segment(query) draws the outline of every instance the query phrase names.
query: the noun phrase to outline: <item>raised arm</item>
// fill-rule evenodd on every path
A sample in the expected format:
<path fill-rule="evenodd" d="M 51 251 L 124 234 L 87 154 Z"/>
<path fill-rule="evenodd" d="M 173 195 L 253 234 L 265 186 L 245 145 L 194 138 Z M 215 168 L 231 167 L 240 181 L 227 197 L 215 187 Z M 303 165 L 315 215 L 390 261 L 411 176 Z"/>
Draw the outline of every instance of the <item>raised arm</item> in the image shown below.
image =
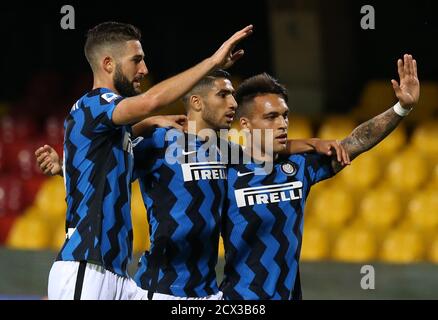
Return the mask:
<path fill-rule="evenodd" d="M 391 80 L 395 93 L 399 101 L 397 104 L 381 114 L 363 123 L 354 129 L 350 135 L 341 141 L 351 160 L 355 158 L 359 155 L 375 146 L 394 130 L 401 121 L 417 103 L 419 99 L 420 90 L 420 86 L 417 74 L 417 66 L 416 62 L 411 55 L 405 54 L 403 61 L 400 58 L 397 62 L 398 72 L 400 79 L 400 84 L 395 80 Z M 335 172 L 336 173 L 342 170 L 343 166 L 337 162 L 333 160 L 332 165 Z"/>
<path fill-rule="evenodd" d="M 252 33 L 252 24 L 235 33 L 210 57 L 193 67 L 179 74 L 161 82 L 154 86 L 144 93 L 137 96 L 124 99 L 118 104 L 113 113 L 112 120 L 114 123 L 119 125 L 130 124 L 139 122 L 158 109 L 171 103 L 185 94 L 198 82 L 205 76 L 212 71 L 219 68 L 229 68 L 244 54 L 244 50 L 233 51 L 237 44 Z"/>

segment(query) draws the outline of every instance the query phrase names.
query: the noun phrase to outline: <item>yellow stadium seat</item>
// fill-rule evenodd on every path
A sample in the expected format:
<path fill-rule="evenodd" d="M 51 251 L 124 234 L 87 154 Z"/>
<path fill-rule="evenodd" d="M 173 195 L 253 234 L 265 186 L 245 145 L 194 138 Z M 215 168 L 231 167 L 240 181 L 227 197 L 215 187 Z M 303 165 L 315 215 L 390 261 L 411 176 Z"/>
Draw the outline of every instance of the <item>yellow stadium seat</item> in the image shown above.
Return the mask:
<path fill-rule="evenodd" d="M 377 246 L 375 236 L 371 232 L 366 229 L 354 228 L 350 228 L 343 230 L 336 240 L 333 249 L 332 258 L 339 261 L 348 262 L 362 262 L 374 260 L 376 256 L 376 248 Z"/>
<path fill-rule="evenodd" d="M 426 187 L 427 188 L 433 190 L 438 190 L 438 160 L 434 165 L 433 167 L 432 174 L 428 183 Z"/>
<path fill-rule="evenodd" d="M 429 261 L 434 263 L 438 263 L 438 235 L 436 235 L 433 239 L 429 248 L 427 255 L 427 257 Z"/>
<path fill-rule="evenodd" d="M 225 254 L 225 252 L 222 236 L 219 237 L 219 242 L 218 255 L 220 258 L 224 258 Z"/>
<path fill-rule="evenodd" d="M 290 139 L 303 139 L 312 138 L 313 136 L 312 127 L 310 122 L 307 118 L 293 115 L 289 118 L 289 122 L 288 137 Z"/>
<path fill-rule="evenodd" d="M 406 129 L 403 125 L 399 125 L 397 128 L 370 150 L 365 154 L 376 154 L 380 157 L 391 157 L 395 156 L 397 152 L 405 146 L 407 142 L 407 136 Z"/>
<path fill-rule="evenodd" d="M 318 196 L 315 197 L 311 215 L 313 215 L 320 225 L 326 227 L 333 229 L 337 229 L 345 225 L 347 221 L 351 218 L 354 212 L 354 199 L 350 192 L 346 189 L 338 187 L 336 188 L 328 188 L 320 192 Z"/>
<path fill-rule="evenodd" d="M 362 220 L 366 226 L 376 231 L 380 230 L 383 231 L 387 230 L 397 222 L 401 215 L 403 209 L 399 199 L 399 194 L 393 190 L 385 188 L 379 188 L 377 189 L 372 189 L 364 195 L 360 202 L 358 210 L 358 218 Z"/>
<path fill-rule="evenodd" d="M 420 188 L 425 183 L 429 173 L 428 163 L 425 160 L 419 153 L 408 149 L 401 153 L 393 155 L 395 156 L 388 165 L 386 175 L 389 185 L 403 192 L 414 192 Z"/>
<path fill-rule="evenodd" d="M 58 221 L 61 219 L 65 219 L 66 210 L 65 193 L 65 189 L 62 177 L 52 177 L 43 183 L 41 187 L 35 197 L 35 203 L 38 208 L 44 217 L 50 220 L 54 221 Z"/>
<path fill-rule="evenodd" d="M 418 125 L 415 130 L 412 137 L 412 144 L 414 148 L 431 159 L 438 160 L 438 121 L 433 121 L 429 120 L 431 121 L 424 122 Z M 437 107 L 438 110 L 438 104 Z"/>
<path fill-rule="evenodd" d="M 438 190 L 423 190 L 418 192 L 414 196 L 409 202 L 407 209 L 406 217 L 411 225 L 418 228 L 424 232 L 437 230 L 438 224 Z"/>
<path fill-rule="evenodd" d="M 333 116 L 335 117 L 330 117 L 324 120 L 317 133 L 317 137 L 323 139 L 343 139 L 349 135 L 353 130 L 356 126 L 355 121 L 352 119 L 347 117 Z"/>
<path fill-rule="evenodd" d="M 54 229 L 50 243 L 50 248 L 56 251 L 59 251 L 62 247 L 66 239 L 65 222 L 61 223 L 59 223 Z"/>
<path fill-rule="evenodd" d="M 372 80 L 367 83 L 363 90 L 361 95 L 357 107 L 353 111 L 353 115 L 358 119 L 362 121 L 370 118 L 383 112 L 393 105 L 396 100 L 390 80 Z"/>
<path fill-rule="evenodd" d="M 304 229 L 302 246 L 301 253 L 301 260 L 306 261 L 318 261 L 323 260 L 328 258 L 329 254 L 329 238 L 327 234 L 324 229 L 314 226 L 305 225 L 307 226 Z"/>
<path fill-rule="evenodd" d="M 435 115 L 438 109 L 438 83 L 434 82 L 422 81 L 421 84 L 420 98 L 417 105 L 413 111 L 409 115 L 406 119 L 410 123 L 422 121 L 429 119 L 434 115 Z"/>
<path fill-rule="evenodd" d="M 382 243 L 380 254 L 380 260 L 389 263 L 395 263 L 399 264 L 421 262 L 424 256 L 424 247 L 423 240 L 419 234 L 415 231 L 403 228 L 397 228 L 389 233 Z"/>
<path fill-rule="evenodd" d="M 149 232 L 149 226 L 147 220 L 147 215 L 145 206 L 142 198 L 138 181 L 135 181 L 132 186 L 132 196 L 131 203 L 132 215 L 133 237 L 133 251 L 136 253 L 143 252 L 148 249 L 150 245 Z"/>
<path fill-rule="evenodd" d="M 243 130 L 239 130 L 241 129 L 237 126 L 232 126 L 230 130 L 229 129 L 228 140 L 236 144 L 245 145 L 246 141 L 245 134 Z"/>
<path fill-rule="evenodd" d="M 37 217 L 33 215 L 28 216 L 24 215 L 17 219 L 11 229 L 6 242 L 7 246 L 11 248 L 22 249 L 29 249 L 33 250 L 44 249 L 48 248 L 50 245 L 51 230 L 49 225 Z"/>
<path fill-rule="evenodd" d="M 346 167 L 338 174 L 336 178 L 342 180 L 343 184 L 348 187 L 354 189 L 361 191 L 368 189 L 375 184 L 381 175 L 381 168 L 379 162 L 379 158 L 375 155 L 366 153 L 361 155 L 353 161 L 351 165 Z"/>
<path fill-rule="evenodd" d="M 146 214 L 142 220 L 138 217 L 133 217 L 132 221 L 133 231 L 133 252 L 136 253 L 144 252 L 144 251 L 149 249 L 150 245 L 149 227 L 147 221 L 146 216 Z"/>

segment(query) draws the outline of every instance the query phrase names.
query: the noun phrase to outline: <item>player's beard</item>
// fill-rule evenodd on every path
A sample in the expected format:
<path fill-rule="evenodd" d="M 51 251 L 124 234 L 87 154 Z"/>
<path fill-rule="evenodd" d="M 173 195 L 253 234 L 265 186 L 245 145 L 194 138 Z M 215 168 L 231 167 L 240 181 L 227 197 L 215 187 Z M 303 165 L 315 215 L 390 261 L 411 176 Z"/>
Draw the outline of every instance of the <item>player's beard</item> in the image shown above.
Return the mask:
<path fill-rule="evenodd" d="M 114 84 L 115 88 L 121 96 L 125 97 L 129 97 L 136 96 L 138 93 L 135 91 L 133 83 L 127 79 L 123 73 L 120 66 L 118 65 L 117 65 L 115 70 L 114 79 Z"/>
<path fill-rule="evenodd" d="M 205 107 L 202 111 L 202 118 L 207 125 L 214 130 L 227 129 L 229 128 L 223 125 L 218 117 L 218 112 L 211 110 L 207 107 Z"/>

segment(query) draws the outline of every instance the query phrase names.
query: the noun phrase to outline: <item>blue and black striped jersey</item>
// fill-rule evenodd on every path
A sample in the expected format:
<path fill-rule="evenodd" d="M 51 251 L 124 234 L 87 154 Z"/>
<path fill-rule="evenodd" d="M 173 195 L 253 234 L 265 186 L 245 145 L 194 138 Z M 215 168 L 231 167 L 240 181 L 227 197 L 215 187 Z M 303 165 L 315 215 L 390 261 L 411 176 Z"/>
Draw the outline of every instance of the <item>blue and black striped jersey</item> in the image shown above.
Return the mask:
<path fill-rule="evenodd" d="M 247 164 L 231 165 L 228 170 L 228 189 L 222 226 L 222 236 L 224 240 L 226 262 L 223 281 L 220 287 L 224 294 L 225 299 L 241 300 L 291 299 L 300 295 L 298 268 L 302 240 L 304 207 L 311 186 L 316 183 L 333 175 L 330 158 L 315 154 L 298 154 L 289 156 L 280 156 L 274 164 L 272 172 L 264 175 L 255 175 L 255 170 L 261 166 L 252 162 Z"/>
<path fill-rule="evenodd" d="M 133 168 L 133 158 L 130 126 L 116 126 L 112 121 L 112 115 L 116 106 L 123 98 L 106 88 L 100 88 L 91 91 L 76 102 L 65 121 L 64 158 L 64 175 L 66 190 L 67 211 L 66 216 L 66 231 L 68 236 L 56 260 L 71 261 L 88 261 L 102 265 L 106 269 L 122 276 L 127 276 L 126 269 L 132 255 L 132 230 L 130 212 L 131 177 Z"/>
<path fill-rule="evenodd" d="M 184 297 L 204 297 L 218 292 L 215 270 L 217 261 L 220 219 L 226 192 L 226 164 L 222 162 L 221 154 L 218 147 L 211 149 L 205 142 L 197 137 L 175 129 L 163 128 L 156 128 L 138 142 L 134 140 L 135 171 L 138 176 L 150 227 L 151 249 L 141 257 L 139 268 L 135 276 L 138 285 L 150 291 Z"/>

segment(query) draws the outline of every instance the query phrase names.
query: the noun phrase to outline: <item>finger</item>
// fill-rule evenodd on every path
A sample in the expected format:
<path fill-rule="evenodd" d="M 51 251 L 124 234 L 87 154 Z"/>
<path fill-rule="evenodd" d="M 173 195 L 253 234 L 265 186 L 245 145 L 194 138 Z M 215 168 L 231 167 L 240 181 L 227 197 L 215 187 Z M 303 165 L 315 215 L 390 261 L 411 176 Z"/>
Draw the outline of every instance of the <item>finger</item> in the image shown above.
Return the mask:
<path fill-rule="evenodd" d="M 49 159 L 44 160 L 41 164 L 40 167 L 42 169 L 48 168 L 47 167 L 50 163 L 51 165 L 51 160 Z"/>
<path fill-rule="evenodd" d="M 404 77 L 404 72 L 403 63 L 402 59 L 398 59 L 397 64 L 398 72 L 400 80 L 401 79 L 405 78 Z"/>
<path fill-rule="evenodd" d="M 37 157 L 37 162 L 39 163 L 43 162 L 48 155 L 45 151 L 44 153 Z"/>
<path fill-rule="evenodd" d="M 417 63 L 415 59 L 413 61 L 413 73 L 416 78 L 418 78 L 417 69 Z"/>
<path fill-rule="evenodd" d="M 249 25 L 235 33 L 232 37 L 230 37 L 228 41 L 231 46 L 233 46 L 245 38 L 252 34 L 253 30 L 253 25 Z"/>
<path fill-rule="evenodd" d="M 38 156 L 43 152 L 44 152 L 44 147 L 42 147 L 38 148 L 35 152 L 35 156 L 39 157 Z"/>
<path fill-rule="evenodd" d="M 410 55 L 406 54 L 404 56 L 404 72 L 405 76 L 408 76 L 410 74 L 409 71 L 409 56 Z"/>
<path fill-rule="evenodd" d="M 51 146 L 47 145 L 43 145 L 45 146 L 43 147 L 45 151 L 50 152 L 52 152 L 54 150 Z"/>
<path fill-rule="evenodd" d="M 232 54 L 231 59 L 232 61 L 236 61 L 241 58 L 244 54 L 244 50 L 242 49 L 241 49 L 236 52 Z"/>
<path fill-rule="evenodd" d="M 398 96 L 398 94 L 399 94 L 401 90 L 399 85 L 397 81 L 393 79 L 392 78 L 391 82 L 396 95 Z"/>
<path fill-rule="evenodd" d="M 413 75 L 413 60 L 412 55 L 408 55 L 408 63 L 409 75 Z"/>
<path fill-rule="evenodd" d="M 43 173 L 46 175 L 51 175 L 53 167 L 53 165 L 51 165 L 44 169 Z"/>
<path fill-rule="evenodd" d="M 337 161 L 340 162 L 342 161 L 341 153 L 342 153 L 340 148 L 338 144 L 337 143 L 333 143 L 335 144 L 332 144 L 332 146 L 335 150 L 336 151 Z"/>
<path fill-rule="evenodd" d="M 341 147 L 342 159 L 344 165 L 348 165 L 349 163 L 349 158 L 348 154 L 345 149 L 346 148 Z"/>

